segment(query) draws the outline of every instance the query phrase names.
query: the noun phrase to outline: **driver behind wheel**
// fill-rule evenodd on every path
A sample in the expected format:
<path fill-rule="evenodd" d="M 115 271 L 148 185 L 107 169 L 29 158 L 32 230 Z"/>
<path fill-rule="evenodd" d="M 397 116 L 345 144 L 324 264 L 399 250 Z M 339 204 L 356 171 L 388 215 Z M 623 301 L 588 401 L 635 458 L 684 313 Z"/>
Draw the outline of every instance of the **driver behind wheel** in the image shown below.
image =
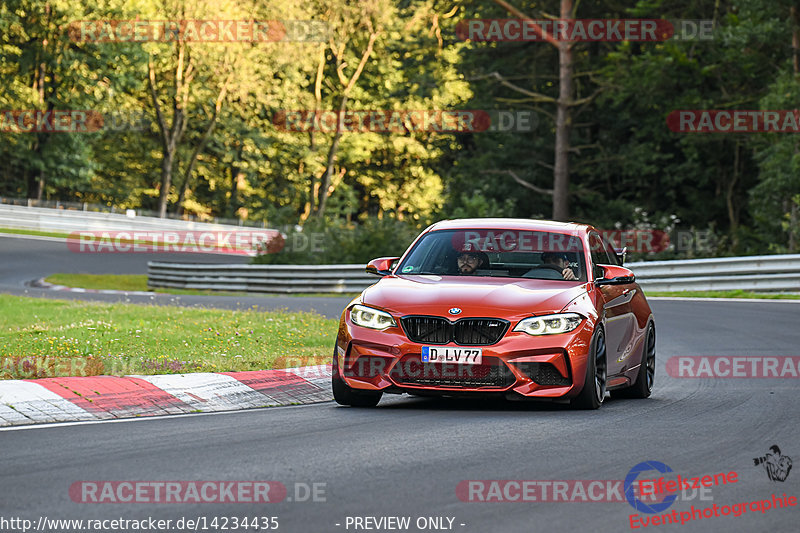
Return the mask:
<path fill-rule="evenodd" d="M 565 253 L 557 252 L 545 252 L 541 254 L 542 264 L 536 268 L 552 268 L 560 271 L 563 279 L 572 281 L 577 279 L 576 275 L 569 265 L 569 259 Z"/>
<path fill-rule="evenodd" d="M 458 273 L 461 275 L 473 275 L 480 268 L 487 268 L 489 263 L 488 257 L 484 252 L 476 251 L 464 251 L 459 254 L 457 258 L 457 263 Z"/>

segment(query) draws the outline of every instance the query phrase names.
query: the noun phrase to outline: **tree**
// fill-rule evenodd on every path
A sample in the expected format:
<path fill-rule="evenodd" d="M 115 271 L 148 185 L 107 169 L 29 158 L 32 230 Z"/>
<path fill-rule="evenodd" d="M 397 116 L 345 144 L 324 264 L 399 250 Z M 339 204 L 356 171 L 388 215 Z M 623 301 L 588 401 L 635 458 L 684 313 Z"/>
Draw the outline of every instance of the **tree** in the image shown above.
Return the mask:
<path fill-rule="evenodd" d="M 115 85 L 116 77 L 108 78 L 98 74 L 117 58 L 126 61 L 127 50 L 113 51 L 74 41 L 65 29 L 71 20 L 82 19 L 84 12 L 98 7 L 94 1 L 81 5 L 58 1 L 42 3 L 25 0 L 11 0 L 0 5 L 0 23 L 3 31 L 2 54 L 0 58 L 0 103 L 5 111 L 42 111 L 97 110 L 96 99 L 99 90 Z M 52 193 L 82 194 L 88 191 L 95 169 L 91 144 L 92 134 L 80 131 L 66 133 L 50 131 L 45 127 L 27 133 L 6 124 L 0 134 L 0 156 L 8 164 L 2 170 L 8 183 L 13 183 L 12 190 L 33 199 L 40 200 Z M 120 13 L 121 5 L 112 1 L 107 8 L 109 13 Z"/>
<path fill-rule="evenodd" d="M 497 72 L 492 73 L 503 85 L 527 97 L 530 101 L 538 103 L 555 103 L 556 108 L 555 129 L 555 139 L 552 189 L 545 193 L 552 196 L 552 219 L 557 220 L 569 220 L 569 172 L 570 137 L 572 126 L 571 108 L 585 104 L 593 98 L 594 94 L 587 98 L 575 100 L 573 96 L 573 78 L 574 74 L 573 51 L 575 43 L 564 40 L 558 40 L 540 28 L 537 33 L 543 40 L 556 48 L 558 52 L 558 94 L 557 98 L 526 89 L 510 82 Z M 572 0 L 560 0 L 560 20 L 576 19 L 576 8 Z M 504 0 L 494 0 L 494 2 L 521 20 L 534 20 Z M 544 189 L 534 188 L 540 191 Z"/>
<path fill-rule="evenodd" d="M 339 103 L 337 110 L 341 116 L 347 111 L 349 98 L 373 53 L 375 43 L 383 29 L 384 20 L 391 11 L 387 3 L 380 0 L 371 0 L 354 4 L 333 3 L 328 20 L 332 27 L 331 38 L 328 47 L 334 59 L 336 78 L 339 84 L 338 93 Z M 331 192 L 331 183 L 335 170 L 334 165 L 343 133 L 337 122 L 337 126 L 327 152 L 324 171 L 317 186 L 315 178 L 312 174 L 311 185 L 312 212 L 318 218 L 322 218 L 325 212 L 326 204 Z M 325 65 L 323 63 L 326 48 L 322 48 L 315 83 L 315 113 L 321 103 L 320 88 Z M 349 75 L 345 72 L 353 58 L 358 60 Z M 348 49 L 360 45 L 364 47 L 360 51 Z M 367 40 L 363 44 L 362 32 Z M 315 190 L 317 198 L 313 198 Z"/>

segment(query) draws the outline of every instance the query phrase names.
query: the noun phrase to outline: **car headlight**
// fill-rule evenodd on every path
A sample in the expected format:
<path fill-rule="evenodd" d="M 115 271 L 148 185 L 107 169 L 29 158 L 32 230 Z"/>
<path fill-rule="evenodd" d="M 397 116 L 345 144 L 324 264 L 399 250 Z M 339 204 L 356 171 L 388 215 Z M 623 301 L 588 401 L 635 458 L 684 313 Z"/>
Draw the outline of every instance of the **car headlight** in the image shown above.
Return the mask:
<path fill-rule="evenodd" d="M 351 321 L 356 325 L 372 329 L 381 330 L 391 327 L 396 326 L 396 322 L 390 314 L 379 310 L 361 305 L 355 305 L 350 312 Z"/>
<path fill-rule="evenodd" d="M 520 331 L 532 335 L 544 335 L 565 333 L 573 330 L 577 328 L 584 318 L 580 315 L 575 313 L 561 313 L 524 319 L 515 327 L 513 331 Z"/>

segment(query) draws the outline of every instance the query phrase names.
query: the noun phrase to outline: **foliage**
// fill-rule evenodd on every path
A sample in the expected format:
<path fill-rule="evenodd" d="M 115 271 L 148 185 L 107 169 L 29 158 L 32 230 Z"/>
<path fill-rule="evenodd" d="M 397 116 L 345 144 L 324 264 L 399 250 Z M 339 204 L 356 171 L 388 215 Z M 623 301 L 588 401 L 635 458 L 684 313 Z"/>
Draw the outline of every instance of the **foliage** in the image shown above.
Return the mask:
<path fill-rule="evenodd" d="M 407 222 L 399 221 L 390 217 L 368 218 L 357 224 L 349 224 L 339 221 L 326 222 L 312 220 L 300 229 L 288 227 L 284 232 L 284 248 L 276 253 L 267 253 L 257 256 L 254 262 L 262 264 L 364 264 L 377 257 L 400 256 L 421 230 Z"/>
<path fill-rule="evenodd" d="M 85 2 L 9 0 L 0 4 L 0 110 L 94 110 L 105 115 L 107 126 L 95 133 L 15 132 L 0 128 L 0 196 L 79 201 L 155 211 L 162 195 L 169 213 L 266 221 L 272 227 L 304 226 L 303 233 L 324 232 L 326 241 L 344 247 L 331 255 L 292 251 L 265 257 L 262 261 L 364 261 L 368 255 L 395 254 L 424 225 L 441 218 L 472 216 L 550 217 L 555 121 L 553 100 L 559 93 L 559 63 L 556 48 L 542 42 L 472 42 L 459 39 L 455 26 L 464 19 L 512 17 L 499 2 L 445 3 L 438 0 L 340 0 L 288 3 L 275 0 L 89 0 Z M 798 251 L 800 247 L 800 147 L 795 135 L 783 133 L 683 133 L 670 131 L 664 119 L 678 109 L 796 109 L 800 98 L 792 42 L 800 27 L 791 0 L 641 0 L 632 4 L 604 1 L 576 3 L 576 18 L 628 18 L 709 19 L 715 22 L 714 38 L 651 42 L 596 42 L 574 44 L 574 98 L 585 102 L 573 108 L 570 142 L 570 211 L 573 219 L 605 228 L 636 228 L 644 211 L 654 229 L 705 229 L 717 235 L 716 247 L 702 253 L 720 255 Z M 78 20 L 129 20 L 138 19 L 312 20 L 328 24 L 328 34 L 277 42 L 79 42 L 64 29 Z M 379 132 L 287 131 L 276 117 L 289 110 L 339 110 L 507 110 L 535 112 L 533 131 L 407 131 Z M 560 0 L 511 2 L 535 18 L 559 12 Z M 156 114 L 156 101 L 168 127 L 179 117 L 186 128 L 168 151 Z M 392 252 L 372 243 L 385 238 Z"/>

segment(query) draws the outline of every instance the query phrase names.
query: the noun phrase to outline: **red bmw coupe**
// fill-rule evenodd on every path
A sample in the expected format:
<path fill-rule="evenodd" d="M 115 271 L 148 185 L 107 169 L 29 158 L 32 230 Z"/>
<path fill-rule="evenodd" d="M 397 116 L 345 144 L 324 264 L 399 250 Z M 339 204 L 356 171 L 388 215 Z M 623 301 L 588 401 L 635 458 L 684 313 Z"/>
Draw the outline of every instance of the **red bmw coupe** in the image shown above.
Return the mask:
<path fill-rule="evenodd" d="M 652 392 L 655 368 L 655 330 L 653 314 L 632 271 L 621 266 L 624 253 L 613 249 L 591 225 L 521 219 L 464 219 L 439 222 L 425 229 L 402 256 L 376 259 L 367 264 L 366 271 L 383 277 L 348 305 L 341 317 L 333 359 L 332 384 L 334 398 L 340 405 L 376 406 L 384 393 L 452 396 L 499 395 L 507 398 L 563 401 L 582 409 L 597 409 L 603 402 L 607 391 L 623 397 L 647 398 Z"/>

